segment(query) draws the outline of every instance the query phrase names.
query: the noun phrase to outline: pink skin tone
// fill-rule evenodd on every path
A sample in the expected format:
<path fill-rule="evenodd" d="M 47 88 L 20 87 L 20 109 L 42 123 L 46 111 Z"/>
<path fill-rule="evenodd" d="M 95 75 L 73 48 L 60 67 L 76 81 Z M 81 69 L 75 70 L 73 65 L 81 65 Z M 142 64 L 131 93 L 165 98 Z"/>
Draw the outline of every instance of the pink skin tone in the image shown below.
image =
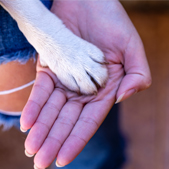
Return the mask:
<path fill-rule="evenodd" d="M 61 166 L 65 166 L 75 159 L 77 155 L 81 152 L 87 143 L 97 130 L 104 120 L 114 103 L 118 100 L 118 102 L 124 100 L 134 94 L 149 87 L 151 83 L 151 77 L 143 46 L 143 45 L 138 34 L 123 8 L 118 0 L 106 1 L 59 1 L 55 0 L 51 11 L 61 18 L 69 29 L 73 31 L 75 34 L 99 47 L 104 52 L 106 60 L 110 63 L 107 66 L 109 74 L 109 78 L 106 84 L 105 88 L 99 89 L 98 94 L 90 96 L 79 95 L 66 89 L 59 81 L 55 75 L 47 68 L 44 68 L 37 64 L 37 74 L 36 81 L 28 101 L 23 111 L 21 118 L 21 127 L 25 130 L 32 128 L 25 142 L 25 149 L 30 154 L 36 154 L 33 161 L 38 168 L 44 168 L 50 165 L 57 156 L 57 165 Z"/>

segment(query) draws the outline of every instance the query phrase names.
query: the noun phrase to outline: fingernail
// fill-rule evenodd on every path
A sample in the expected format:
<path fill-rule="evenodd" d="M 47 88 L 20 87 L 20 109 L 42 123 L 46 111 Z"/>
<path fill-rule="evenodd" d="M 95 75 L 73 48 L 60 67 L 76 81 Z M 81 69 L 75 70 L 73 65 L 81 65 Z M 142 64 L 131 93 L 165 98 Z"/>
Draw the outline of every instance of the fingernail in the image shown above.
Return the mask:
<path fill-rule="evenodd" d="M 25 155 L 28 157 L 33 157 L 34 155 L 33 153 L 33 155 L 28 153 L 25 149 Z"/>
<path fill-rule="evenodd" d="M 34 169 L 39 169 L 35 164 L 34 165 Z"/>
<path fill-rule="evenodd" d="M 34 169 L 40 169 L 40 168 L 38 168 L 34 163 Z M 42 168 L 41 169 L 45 169 L 46 168 Z"/>
<path fill-rule="evenodd" d="M 65 167 L 63 166 L 62 166 L 59 164 L 58 163 L 56 160 L 56 166 L 59 167 Z"/>
<path fill-rule="evenodd" d="M 21 132 L 25 132 L 24 133 L 28 131 L 24 129 L 20 126 L 20 128 Z"/>
<path fill-rule="evenodd" d="M 123 98 L 125 94 L 126 93 L 122 93 L 118 98 L 115 103 L 116 104 L 120 102 L 121 102 L 121 101 Z"/>
<path fill-rule="evenodd" d="M 135 95 L 133 94 L 137 93 L 136 89 L 132 89 L 128 91 L 121 94 L 118 98 L 115 103 L 116 104 L 126 99 L 132 95 Z"/>

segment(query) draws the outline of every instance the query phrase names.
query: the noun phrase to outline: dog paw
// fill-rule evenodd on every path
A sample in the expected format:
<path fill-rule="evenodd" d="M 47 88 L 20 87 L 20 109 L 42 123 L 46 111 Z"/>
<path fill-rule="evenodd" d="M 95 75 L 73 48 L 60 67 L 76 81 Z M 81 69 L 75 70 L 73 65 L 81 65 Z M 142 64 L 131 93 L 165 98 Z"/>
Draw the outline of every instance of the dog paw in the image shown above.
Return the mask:
<path fill-rule="evenodd" d="M 34 6 L 31 11 L 29 10 L 25 10 L 30 4 L 28 0 L 26 1 L 21 1 L 24 6 L 24 10 L 20 7 L 21 5 L 15 7 L 18 13 L 12 13 L 17 22 L 20 29 L 28 40 L 36 50 L 39 54 L 40 58 L 40 62 L 43 67 L 48 66 L 57 76 L 61 83 L 69 89 L 75 91 L 79 93 L 88 94 L 93 94 L 97 92 L 97 86 L 103 87 L 108 77 L 108 73 L 105 65 L 104 54 L 97 47 L 73 34 L 70 30 L 66 28 L 62 21 L 43 6 L 40 1 L 36 1 L 32 0 L 31 2 Z M 40 13 L 44 13 L 42 19 Z"/>
<path fill-rule="evenodd" d="M 48 66 L 46 62 L 44 61 L 42 57 L 39 58 L 40 64 L 42 67 L 47 67 Z"/>
<path fill-rule="evenodd" d="M 52 37 L 48 43 L 46 40 L 47 46 L 40 55 L 41 61 L 42 66 L 48 65 L 51 70 L 56 74 L 61 83 L 69 89 L 76 92 L 84 94 L 97 94 L 97 87 L 103 87 L 105 84 L 108 77 L 108 72 L 106 67 L 104 55 L 102 51 L 92 44 L 80 38 L 75 35 L 69 30 L 66 28 L 59 32 L 56 37 Z"/>

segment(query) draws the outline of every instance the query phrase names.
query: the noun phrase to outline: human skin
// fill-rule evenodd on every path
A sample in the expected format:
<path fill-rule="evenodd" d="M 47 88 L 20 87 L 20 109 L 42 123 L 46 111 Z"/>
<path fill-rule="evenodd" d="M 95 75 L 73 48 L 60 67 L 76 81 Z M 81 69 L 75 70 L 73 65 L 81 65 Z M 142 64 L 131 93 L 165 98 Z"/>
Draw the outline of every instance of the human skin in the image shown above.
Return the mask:
<path fill-rule="evenodd" d="M 134 94 L 149 87 L 151 83 L 151 77 L 149 68 L 145 54 L 142 42 L 137 32 L 120 3 L 116 0 L 100 1 L 70 1 L 54 0 L 52 8 L 52 12 L 62 19 L 66 26 L 77 35 L 86 40 L 94 44 L 102 50 L 109 64 L 107 65 L 109 76 L 109 78 L 104 88 L 99 89 L 98 94 L 88 96 L 75 93 L 68 90 L 61 84 L 57 78 L 48 68 L 42 68 L 38 62 L 37 69 L 37 78 L 29 99 L 23 111 L 21 118 L 21 128 L 24 130 L 31 129 L 25 142 L 25 148 L 28 154 L 32 155 L 36 153 L 34 160 L 35 165 L 39 168 L 44 168 L 50 165 L 57 156 L 57 166 L 65 166 L 75 159 L 77 155 L 81 152 L 87 143 L 97 130 L 104 120 L 114 103 L 124 100 Z"/>
<path fill-rule="evenodd" d="M 1 64 L 0 67 L 0 91 L 6 91 L 19 87 L 28 83 L 34 80 L 36 75 L 36 64 L 33 59 L 30 59 L 27 63 L 23 64 L 18 63 L 20 62 L 13 61 L 5 64 Z M 30 86 L 25 88 L 16 92 L 15 92 L 8 94 L 4 94 L 0 95 L 0 111 L 3 112 L 11 112 L 14 114 L 22 111 L 27 101 L 31 91 L 32 87 L 32 85 Z"/>

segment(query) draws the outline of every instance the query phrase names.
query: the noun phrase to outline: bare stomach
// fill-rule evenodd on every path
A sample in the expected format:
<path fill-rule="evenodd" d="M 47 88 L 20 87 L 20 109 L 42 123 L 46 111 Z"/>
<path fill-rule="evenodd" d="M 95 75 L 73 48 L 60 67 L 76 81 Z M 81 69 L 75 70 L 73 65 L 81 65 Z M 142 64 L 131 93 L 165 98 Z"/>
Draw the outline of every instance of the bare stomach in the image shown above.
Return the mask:
<path fill-rule="evenodd" d="M 36 63 L 34 63 L 32 59 L 25 64 L 21 64 L 15 61 L 0 65 L 0 92 L 5 91 L 6 91 L 22 86 L 34 80 L 36 75 Z M 0 111 L 9 112 L 18 112 L 22 111 L 27 101 L 31 91 L 33 85 L 31 85 L 21 90 L 8 94 L 6 94 L 0 95 Z"/>

